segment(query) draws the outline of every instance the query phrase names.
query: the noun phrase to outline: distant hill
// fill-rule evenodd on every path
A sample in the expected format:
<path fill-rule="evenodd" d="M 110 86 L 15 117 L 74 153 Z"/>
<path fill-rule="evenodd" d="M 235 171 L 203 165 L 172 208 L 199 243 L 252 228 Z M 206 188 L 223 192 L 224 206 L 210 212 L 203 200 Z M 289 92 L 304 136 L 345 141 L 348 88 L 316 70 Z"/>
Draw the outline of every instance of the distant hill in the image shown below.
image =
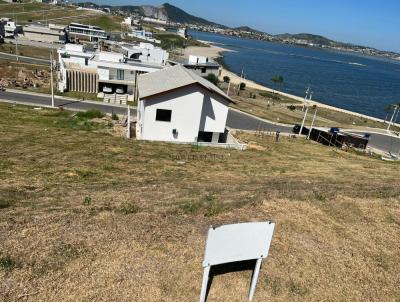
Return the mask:
<path fill-rule="evenodd" d="M 241 27 L 232 28 L 235 30 L 249 32 L 258 33 L 262 33 L 261 31 L 254 29 L 248 26 L 239 26 Z"/>
<path fill-rule="evenodd" d="M 127 5 L 123 6 L 98 5 L 94 3 L 88 2 L 82 2 L 77 4 L 82 7 L 103 8 L 109 8 L 110 10 L 115 12 L 118 11 L 126 13 L 135 13 L 141 16 L 155 18 L 172 22 L 184 24 L 192 24 L 210 26 L 215 26 L 223 28 L 226 28 L 226 26 L 212 22 L 207 20 L 190 14 L 179 8 L 168 3 L 165 3 L 160 6 L 152 6 L 148 5 L 136 6 Z"/>
<path fill-rule="evenodd" d="M 164 10 L 169 20 L 173 22 L 182 23 L 192 24 L 205 25 L 211 25 L 215 26 L 224 27 L 223 25 L 215 23 L 199 17 L 197 17 L 187 13 L 183 10 L 167 3 L 165 3 L 158 9 Z"/>
<path fill-rule="evenodd" d="M 310 43 L 327 46 L 343 46 L 348 45 L 350 44 L 335 41 L 319 35 L 309 34 L 308 33 L 292 34 L 284 33 L 286 34 L 283 34 L 275 35 L 275 37 L 283 40 L 288 39 L 295 39 L 307 41 L 309 43 Z"/>

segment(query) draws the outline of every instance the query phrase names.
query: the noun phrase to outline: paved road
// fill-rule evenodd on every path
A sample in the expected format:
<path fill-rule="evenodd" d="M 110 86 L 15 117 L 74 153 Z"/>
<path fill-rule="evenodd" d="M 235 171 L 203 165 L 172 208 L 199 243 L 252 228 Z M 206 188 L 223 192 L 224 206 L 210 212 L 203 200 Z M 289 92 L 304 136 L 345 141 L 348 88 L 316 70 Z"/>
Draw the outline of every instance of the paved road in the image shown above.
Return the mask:
<path fill-rule="evenodd" d="M 291 126 L 275 125 L 275 124 L 262 121 L 261 120 L 251 116 L 231 109 L 229 112 L 227 120 L 227 126 L 231 128 L 245 130 L 251 130 L 255 131 L 258 130 L 262 130 L 270 132 L 274 132 L 279 131 L 283 133 L 291 133 L 293 127 Z"/>
<path fill-rule="evenodd" d="M 271 123 L 263 122 L 258 119 L 242 113 L 230 109 L 228 116 L 227 123 L 227 127 L 244 130 L 256 130 L 261 127 L 266 131 L 273 131 L 290 132 L 292 127 L 279 126 Z M 126 113 L 126 109 L 124 107 L 120 107 L 111 104 L 78 102 L 71 103 L 71 100 L 56 98 L 55 105 L 59 106 L 63 104 L 70 103 L 64 107 L 71 110 L 80 110 L 97 109 L 107 113 L 114 112 L 118 114 L 122 114 Z M 33 95 L 15 92 L 6 91 L 4 92 L 0 92 L 0 100 L 8 100 L 30 105 L 51 106 L 51 100 L 50 96 Z M 136 109 L 131 111 L 132 116 L 136 116 Z"/>
<path fill-rule="evenodd" d="M 381 150 L 385 152 L 392 152 L 390 153 L 397 154 L 400 150 L 400 137 L 392 136 L 383 134 L 375 133 L 371 133 L 370 135 L 370 139 L 368 145 L 368 146 Z M 364 132 L 360 132 L 352 131 L 351 133 L 359 134 L 360 135 L 364 135 L 365 133 Z"/>
<path fill-rule="evenodd" d="M 227 127 L 244 130 L 258 130 L 261 128 L 265 131 L 270 131 L 272 132 L 279 131 L 283 133 L 291 133 L 292 126 L 286 126 L 278 125 L 260 120 L 247 114 L 241 113 L 234 110 L 230 110 L 228 116 L 227 123 Z M 76 102 L 66 99 L 56 98 L 55 103 L 58 106 L 66 104 L 64 107 L 71 110 L 80 110 L 97 109 L 106 113 L 110 113 L 114 112 L 118 114 L 126 114 L 126 107 L 109 104 L 98 103 Z M 6 91 L 4 92 L 0 92 L 0 101 L 13 101 L 22 104 L 37 106 L 51 106 L 51 96 L 33 95 L 17 92 Z M 372 133 L 370 139 L 369 146 L 382 150 L 382 151 L 396 153 L 400 151 L 400 138 L 382 134 L 378 134 Z M 132 109 L 131 112 L 132 117 L 136 117 L 136 109 Z M 352 132 L 363 135 L 363 132 L 352 131 Z"/>

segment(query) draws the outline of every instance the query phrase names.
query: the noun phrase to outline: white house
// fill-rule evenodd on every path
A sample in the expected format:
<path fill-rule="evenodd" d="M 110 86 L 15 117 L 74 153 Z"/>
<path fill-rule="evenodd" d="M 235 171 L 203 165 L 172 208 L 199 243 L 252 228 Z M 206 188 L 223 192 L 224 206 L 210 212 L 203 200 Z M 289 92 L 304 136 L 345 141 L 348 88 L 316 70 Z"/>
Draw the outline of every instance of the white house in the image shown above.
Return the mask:
<path fill-rule="evenodd" d="M 127 101 L 134 100 L 135 80 L 138 75 L 145 73 L 157 71 L 166 67 L 160 64 L 152 64 L 129 60 L 123 54 L 115 52 L 89 51 L 83 45 L 75 44 L 67 44 L 62 48 L 58 48 L 59 61 L 58 84 L 58 88 L 60 92 L 71 91 L 94 93 L 98 93 L 98 97 L 102 98 L 107 102 L 126 103 Z"/>
<path fill-rule="evenodd" d="M 68 36 L 70 40 L 77 41 L 82 41 L 80 40 L 87 41 L 96 42 L 107 39 L 108 35 L 105 30 L 101 28 L 96 26 L 88 25 L 77 23 L 71 23 L 68 27 Z"/>
<path fill-rule="evenodd" d="M 137 38 L 148 41 L 154 43 L 160 44 L 161 42 L 161 41 L 154 38 L 153 37 L 153 33 L 145 30 L 134 30 L 130 33 L 128 33 L 128 36 L 135 38 Z"/>
<path fill-rule="evenodd" d="M 144 63 L 148 63 L 164 65 L 167 63 L 169 56 L 168 52 L 159 47 L 155 47 L 153 44 L 140 42 L 139 45 L 124 44 L 120 46 L 124 51 L 127 58 L 134 60 L 138 60 Z"/>
<path fill-rule="evenodd" d="M 17 25 L 16 22 L 9 18 L 2 18 L 0 23 L 1 29 L 1 33 L 3 36 L 4 37 L 14 37 L 18 35 L 22 30 L 22 26 L 21 25 Z"/>
<path fill-rule="evenodd" d="M 137 111 L 137 118 L 136 135 L 138 139 L 158 141 L 184 142 L 189 143 L 196 142 L 219 143 L 226 143 L 228 133 L 226 129 L 226 122 L 230 103 L 233 102 L 224 92 L 210 82 L 191 71 L 180 65 L 176 65 L 153 73 L 141 75 L 138 80 L 139 96 Z"/>

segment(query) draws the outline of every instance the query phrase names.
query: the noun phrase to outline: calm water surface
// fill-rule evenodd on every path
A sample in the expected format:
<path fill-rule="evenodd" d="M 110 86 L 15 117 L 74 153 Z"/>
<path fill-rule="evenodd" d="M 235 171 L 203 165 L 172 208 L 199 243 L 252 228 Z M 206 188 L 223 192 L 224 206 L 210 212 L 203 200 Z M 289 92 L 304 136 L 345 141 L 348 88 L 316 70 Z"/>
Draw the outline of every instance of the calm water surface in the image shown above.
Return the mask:
<path fill-rule="evenodd" d="M 284 78 L 283 91 L 299 96 L 304 96 L 306 88 L 309 84 L 314 92 L 314 99 L 326 104 L 372 116 L 382 118 L 386 115 L 384 108 L 386 104 L 400 103 L 400 62 L 383 58 L 326 50 L 302 47 L 245 39 L 195 31 L 189 33 L 196 39 L 210 41 L 219 44 L 234 51 L 224 53 L 224 63 L 232 71 L 240 75 L 243 69 L 246 78 L 267 86 L 274 87 L 271 78 L 281 74 Z"/>

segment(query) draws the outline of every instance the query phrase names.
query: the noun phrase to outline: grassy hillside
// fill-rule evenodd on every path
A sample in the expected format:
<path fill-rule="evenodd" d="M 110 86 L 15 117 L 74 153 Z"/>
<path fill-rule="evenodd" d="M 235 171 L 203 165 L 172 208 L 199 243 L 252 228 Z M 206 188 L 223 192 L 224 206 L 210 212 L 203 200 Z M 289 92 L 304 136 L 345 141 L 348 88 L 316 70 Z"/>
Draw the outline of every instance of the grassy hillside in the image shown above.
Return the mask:
<path fill-rule="evenodd" d="M 34 3 L 14 4 L 0 5 L 0 16 L 5 17 L 13 18 L 17 20 L 18 24 L 24 24 L 29 22 L 30 20 L 34 22 L 50 23 L 71 22 L 72 19 L 68 19 L 65 17 L 77 18 L 87 14 L 94 15 L 98 14 L 84 10 L 78 10 L 74 7 L 65 7 L 55 6 L 47 4 L 32 2 Z"/>
<path fill-rule="evenodd" d="M 0 103 L 0 300 L 65 301 L 113 300 L 124 301 L 197 301 L 200 289 L 205 236 L 208 225 L 274 219 L 277 225 L 269 256 L 261 270 L 255 301 L 395 301 L 399 299 L 400 265 L 400 205 L 399 164 L 386 162 L 354 153 L 347 153 L 297 139 L 283 139 L 277 144 L 273 139 L 240 134 L 242 140 L 249 143 L 250 149 L 244 152 L 216 149 L 193 151 L 190 146 L 135 141 L 111 136 L 109 123 L 90 119 L 86 116 L 73 117 L 71 113 L 29 108 Z M 211 287 L 209 301 L 244 301 L 247 293 L 251 271 L 216 276 Z"/>

